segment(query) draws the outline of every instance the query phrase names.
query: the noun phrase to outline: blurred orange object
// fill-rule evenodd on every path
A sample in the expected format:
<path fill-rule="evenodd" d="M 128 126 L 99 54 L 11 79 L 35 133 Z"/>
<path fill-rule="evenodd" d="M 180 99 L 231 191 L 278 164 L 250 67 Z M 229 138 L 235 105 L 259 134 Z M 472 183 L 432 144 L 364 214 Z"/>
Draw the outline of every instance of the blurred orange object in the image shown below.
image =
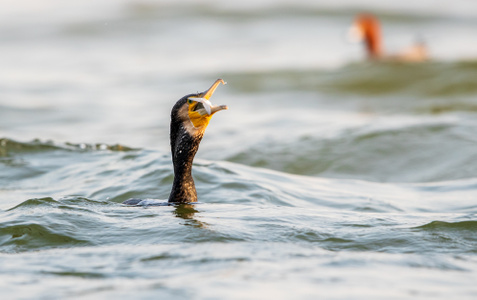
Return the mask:
<path fill-rule="evenodd" d="M 397 53 L 391 54 L 386 53 L 383 48 L 380 22 L 373 14 L 359 14 L 356 18 L 348 33 L 348 37 L 350 41 L 360 41 L 364 42 L 369 59 L 376 60 L 401 61 L 402 62 L 420 62 L 428 59 L 428 53 L 426 45 L 421 41 L 416 42 L 415 44 Z"/>

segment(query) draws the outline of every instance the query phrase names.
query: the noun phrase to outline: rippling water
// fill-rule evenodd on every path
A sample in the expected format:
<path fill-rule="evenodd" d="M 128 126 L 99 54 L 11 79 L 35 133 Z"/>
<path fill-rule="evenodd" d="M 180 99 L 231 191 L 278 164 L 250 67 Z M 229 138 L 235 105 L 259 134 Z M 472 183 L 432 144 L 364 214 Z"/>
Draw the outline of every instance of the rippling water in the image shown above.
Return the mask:
<path fill-rule="evenodd" d="M 0 20 L 0 260 L 0 296 L 10 299 L 116 298 L 127 299 L 475 299 L 477 295 L 477 82 L 477 8 L 472 1 L 411 2 L 387 3 L 372 0 L 310 3 L 306 1 L 243 1 L 234 4 L 211 1 L 68 1 L 44 0 L 38 3 L 1 1 Z M 200 204 L 142 208 L 121 207 L 120 203 L 130 197 L 167 199 L 173 179 L 168 137 L 170 108 L 183 95 L 204 90 L 219 76 L 229 82 L 218 89 L 212 100 L 216 104 L 227 104 L 230 109 L 214 116 L 201 144 L 193 169 Z M 343 36 L 356 11 L 371 10 L 381 16 L 387 49 L 398 50 L 423 35 L 434 59 L 421 64 L 365 63 L 360 45 L 347 44 Z"/>

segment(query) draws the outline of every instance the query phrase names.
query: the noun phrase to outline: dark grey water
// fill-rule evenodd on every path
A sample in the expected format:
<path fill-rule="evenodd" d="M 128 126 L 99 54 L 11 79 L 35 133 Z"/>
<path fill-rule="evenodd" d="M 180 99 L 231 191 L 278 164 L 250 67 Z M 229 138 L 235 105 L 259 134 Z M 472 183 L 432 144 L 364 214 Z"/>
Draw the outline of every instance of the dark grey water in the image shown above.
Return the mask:
<path fill-rule="evenodd" d="M 0 284 L 2 299 L 111 299 L 410 299 L 475 299 L 477 295 L 477 117 L 477 38 L 476 6 L 472 1 L 439 1 L 433 5 L 402 1 L 397 4 L 368 1 L 329 3 L 247 1 L 231 4 L 208 1 L 69 1 L 44 0 L 40 3 L 3 2 L 0 17 Z M 129 197 L 163 199 L 168 197 L 173 178 L 169 148 L 169 116 L 172 105 L 184 95 L 206 89 L 219 76 L 229 83 L 217 90 L 212 102 L 229 105 L 229 110 L 213 116 L 197 155 L 193 171 L 200 203 L 196 205 L 138 208 L 120 206 Z M 383 18 L 386 48 L 397 49 L 410 43 L 417 33 L 425 37 L 434 59 L 415 65 L 364 63 L 361 46 L 348 44 L 342 38 L 356 11 L 373 10 Z"/>

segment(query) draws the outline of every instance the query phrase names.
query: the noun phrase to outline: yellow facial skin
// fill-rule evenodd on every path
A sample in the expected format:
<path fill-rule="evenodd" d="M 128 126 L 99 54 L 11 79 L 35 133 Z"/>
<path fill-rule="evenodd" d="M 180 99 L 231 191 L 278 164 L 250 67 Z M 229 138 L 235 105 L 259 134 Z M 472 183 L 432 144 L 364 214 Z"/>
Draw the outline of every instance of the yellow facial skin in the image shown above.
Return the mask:
<path fill-rule="evenodd" d="M 220 84 L 226 84 L 226 82 L 221 79 L 217 79 L 214 83 L 209 89 L 204 92 L 199 94 L 195 97 L 190 97 L 187 101 L 189 118 L 195 128 L 205 128 L 208 124 L 213 114 L 218 111 L 223 110 L 228 108 L 224 105 L 216 106 L 212 105 L 209 100 L 212 95 Z"/>
<path fill-rule="evenodd" d="M 205 113 L 205 109 L 200 109 L 196 111 L 194 111 L 195 107 L 200 104 L 199 103 L 192 100 L 187 100 L 188 108 L 188 114 L 191 121 L 196 128 L 202 127 L 206 127 L 208 124 L 212 116 L 215 112 L 209 115 L 206 111 Z"/>

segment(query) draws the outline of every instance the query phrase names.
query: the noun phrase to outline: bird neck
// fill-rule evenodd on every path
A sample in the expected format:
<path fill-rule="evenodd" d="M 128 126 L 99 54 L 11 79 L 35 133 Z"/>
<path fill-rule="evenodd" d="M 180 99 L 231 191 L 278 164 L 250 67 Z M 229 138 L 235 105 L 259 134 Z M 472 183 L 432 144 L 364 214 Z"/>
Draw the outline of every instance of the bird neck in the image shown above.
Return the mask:
<path fill-rule="evenodd" d="M 197 194 L 192 174 L 192 166 L 194 157 L 197 152 L 201 140 L 203 136 L 203 132 L 198 132 L 192 135 L 184 128 L 183 124 L 171 124 L 171 148 L 174 171 L 174 180 L 168 202 L 180 203 L 197 202 Z"/>
<path fill-rule="evenodd" d="M 382 41 L 379 22 L 376 20 L 368 20 L 365 25 L 364 36 L 365 34 L 365 42 L 368 54 L 371 59 L 374 59 L 382 57 L 383 53 L 382 45 Z"/>

